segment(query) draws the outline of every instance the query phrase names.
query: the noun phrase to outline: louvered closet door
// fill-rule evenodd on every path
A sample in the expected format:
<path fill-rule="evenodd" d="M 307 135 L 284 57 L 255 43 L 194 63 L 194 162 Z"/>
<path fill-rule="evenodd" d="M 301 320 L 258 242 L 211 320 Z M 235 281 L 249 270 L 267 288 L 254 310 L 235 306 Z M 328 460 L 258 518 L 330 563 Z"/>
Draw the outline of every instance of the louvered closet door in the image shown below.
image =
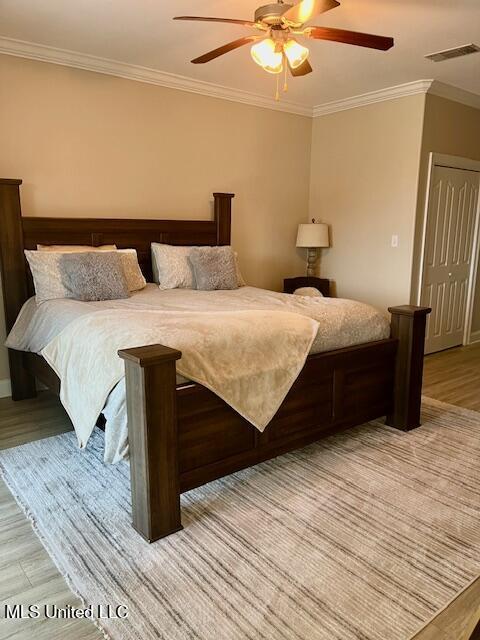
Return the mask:
<path fill-rule="evenodd" d="M 424 259 L 422 295 L 421 304 L 432 307 L 432 314 L 428 317 L 425 349 L 427 354 L 462 344 L 465 330 L 467 297 L 471 266 L 474 234 L 479 188 L 480 174 L 472 171 L 435 166 L 433 170 L 428 209 Z"/>

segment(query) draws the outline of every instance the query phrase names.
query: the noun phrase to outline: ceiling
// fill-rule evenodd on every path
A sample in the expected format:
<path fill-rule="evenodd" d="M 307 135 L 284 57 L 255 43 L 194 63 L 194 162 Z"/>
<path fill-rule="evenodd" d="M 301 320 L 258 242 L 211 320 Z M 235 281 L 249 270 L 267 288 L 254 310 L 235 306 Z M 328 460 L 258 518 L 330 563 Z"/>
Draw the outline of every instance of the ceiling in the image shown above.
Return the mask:
<path fill-rule="evenodd" d="M 188 60 L 254 30 L 226 24 L 172 22 L 174 15 L 197 15 L 253 19 L 254 9 L 267 1 L 255 0 L 113 0 L 83 0 L 76 2 L 57 0 L 0 0 L 0 36 L 32 42 L 143 66 L 269 97 L 273 96 L 275 77 L 265 72 L 252 61 L 247 45 L 205 65 L 192 65 Z M 436 64 L 423 58 L 425 54 L 473 42 L 480 45 L 480 0 L 341 0 L 340 6 L 313 20 L 313 24 L 367 32 L 395 37 L 395 47 L 386 53 L 332 42 L 306 41 L 315 73 L 289 81 L 288 101 L 311 107 L 424 78 L 432 78 L 480 95 L 480 53 Z"/>

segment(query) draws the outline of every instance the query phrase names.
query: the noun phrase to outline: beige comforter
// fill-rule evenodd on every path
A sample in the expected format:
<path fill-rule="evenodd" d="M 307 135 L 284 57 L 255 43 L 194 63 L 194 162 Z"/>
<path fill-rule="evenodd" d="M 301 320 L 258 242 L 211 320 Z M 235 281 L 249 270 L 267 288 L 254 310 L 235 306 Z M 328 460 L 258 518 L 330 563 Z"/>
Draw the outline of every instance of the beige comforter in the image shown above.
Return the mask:
<path fill-rule="evenodd" d="M 315 320 L 319 327 L 309 353 L 317 353 L 377 340 L 388 337 L 390 329 L 387 317 L 369 305 L 350 300 L 331 298 L 311 298 L 274 292 L 246 286 L 232 291 L 203 291 L 179 289 L 161 292 L 155 284 L 148 284 L 144 290 L 133 293 L 130 299 L 98 302 L 82 302 L 65 299 L 48 301 L 37 305 L 33 297 L 26 302 L 6 342 L 9 348 L 40 353 L 65 330 L 76 322 L 99 312 L 106 312 L 109 319 L 119 318 L 124 312 L 145 311 L 154 311 L 174 313 L 209 313 L 253 311 L 294 313 Z M 105 441 L 105 462 L 115 462 L 128 455 L 128 432 L 125 402 L 125 378 L 121 378 L 109 396 L 105 405 L 98 410 L 106 416 Z M 89 405 L 90 375 L 76 390 L 77 401 L 81 406 L 81 416 Z M 77 357 L 67 344 L 67 354 L 63 357 L 58 354 L 67 378 L 70 374 L 66 365 L 68 352 L 72 358 Z M 146 338 L 137 335 L 133 343 L 121 343 L 121 347 L 145 344 Z M 123 375 L 121 360 L 115 355 L 115 361 L 108 365 Z M 88 344 L 92 336 L 85 329 L 83 340 Z M 98 361 L 93 358 L 92 371 L 99 367 Z M 281 349 L 281 341 L 273 346 L 273 350 Z M 185 378 L 179 375 L 176 381 L 185 383 Z M 81 352 L 81 344 L 74 347 Z M 61 347 L 57 341 L 56 350 Z"/>
<path fill-rule="evenodd" d="M 117 354 L 118 349 L 159 343 L 180 350 L 183 356 L 177 363 L 177 372 L 189 379 L 202 384 L 223 399 L 262 432 L 282 402 L 303 366 L 318 330 L 318 322 L 306 316 L 283 311 L 179 312 L 148 310 L 117 310 L 97 311 L 72 322 L 42 350 L 42 354 L 61 379 L 61 400 L 75 427 L 80 446 L 85 447 L 110 392 L 124 376 L 124 364 Z"/>

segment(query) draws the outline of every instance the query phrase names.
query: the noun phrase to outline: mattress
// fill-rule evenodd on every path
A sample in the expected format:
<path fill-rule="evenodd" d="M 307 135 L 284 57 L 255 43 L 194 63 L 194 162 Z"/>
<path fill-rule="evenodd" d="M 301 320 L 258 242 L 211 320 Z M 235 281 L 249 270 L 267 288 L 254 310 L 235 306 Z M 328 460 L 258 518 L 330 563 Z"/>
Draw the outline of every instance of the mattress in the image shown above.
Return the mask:
<path fill-rule="evenodd" d="M 247 286 L 227 291 L 203 291 L 180 289 L 161 291 L 155 284 L 149 284 L 142 290 L 134 293 L 127 299 L 96 302 L 84 302 L 66 299 L 52 300 L 37 304 L 35 298 L 29 299 L 23 307 L 15 324 L 6 341 L 6 347 L 38 354 L 55 338 L 72 323 L 86 315 L 112 310 L 156 310 L 172 312 L 271 311 L 285 311 L 313 318 L 320 325 L 309 353 L 319 353 L 388 338 L 390 333 L 389 321 L 387 317 L 369 305 L 350 300 L 332 298 L 299 296 L 274 292 Z M 106 419 L 105 440 L 105 462 L 113 463 L 128 455 L 128 430 L 125 397 L 125 382 L 123 378 L 111 392 L 102 411 Z M 177 377 L 178 384 L 188 382 L 185 378 Z"/>
<path fill-rule="evenodd" d="M 180 289 L 161 291 L 156 284 L 148 284 L 143 290 L 135 292 L 127 299 L 92 302 L 84 302 L 67 299 L 52 300 L 37 304 L 33 296 L 24 305 L 12 330 L 5 343 L 7 347 L 19 350 L 38 353 L 70 323 L 84 315 L 110 309 L 156 309 L 168 311 L 195 311 L 276 310 L 288 311 L 312 317 L 321 324 L 310 353 L 317 353 L 377 340 L 389 337 L 390 328 L 387 316 L 370 306 L 356 301 L 333 298 L 297 296 L 275 292 L 248 286 L 226 291 L 203 291 Z"/>

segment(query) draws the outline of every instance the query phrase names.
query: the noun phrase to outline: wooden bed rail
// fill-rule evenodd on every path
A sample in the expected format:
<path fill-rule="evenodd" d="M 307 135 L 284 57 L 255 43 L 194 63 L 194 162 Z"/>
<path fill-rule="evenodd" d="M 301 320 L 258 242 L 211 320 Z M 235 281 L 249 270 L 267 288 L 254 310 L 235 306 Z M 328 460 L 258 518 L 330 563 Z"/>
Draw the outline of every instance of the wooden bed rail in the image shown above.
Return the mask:
<path fill-rule="evenodd" d="M 238 470 L 303 446 L 342 429 L 387 415 L 387 424 L 403 430 L 419 427 L 425 324 L 429 308 L 401 306 L 389 308 L 392 315 L 392 338 L 311 356 L 276 415 L 263 433 L 259 432 L 218 397 L 198 384 L 176 386 L 175 363 L 182 355 L 179 351 L 159 345 L 119 351 L 119 356 L 125 360 L 132 494 L 133 525 L 149 543 L 181 529 L 180 496 L 182 492 Z"/>

